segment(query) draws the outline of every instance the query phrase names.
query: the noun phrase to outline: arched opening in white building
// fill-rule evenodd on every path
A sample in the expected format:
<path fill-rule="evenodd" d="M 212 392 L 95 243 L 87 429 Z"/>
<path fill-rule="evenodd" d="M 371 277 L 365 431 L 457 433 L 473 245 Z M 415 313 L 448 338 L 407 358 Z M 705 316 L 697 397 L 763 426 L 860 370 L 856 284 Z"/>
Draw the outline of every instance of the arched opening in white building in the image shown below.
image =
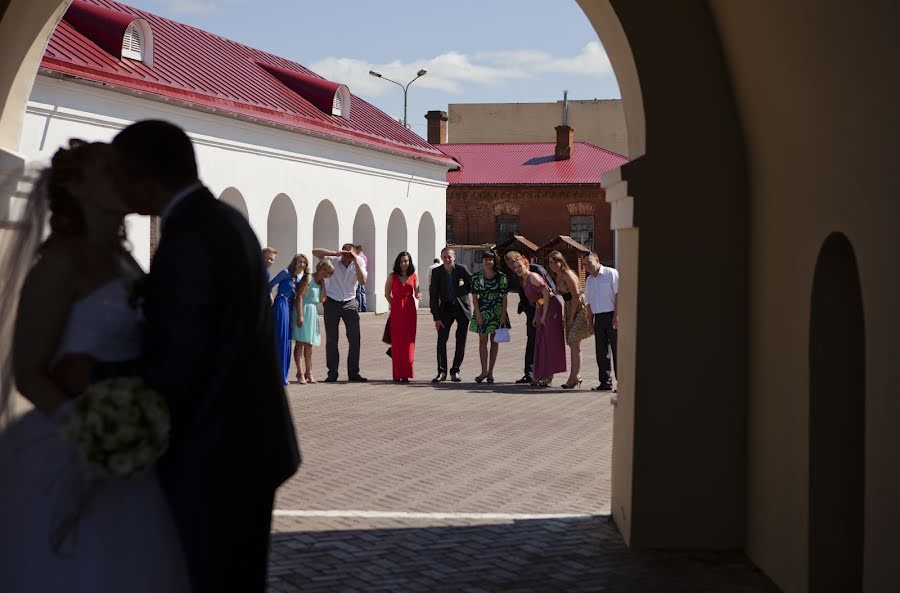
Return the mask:
<path fill-rule="evenodd" d="M 324 199 L 318 205 L 315 214 L 313 224 L 313 247 L 331 250 L 338 250 L 341 246 L 339 243 L 339 223 L 335 207 L 330 200 Z M 313 258 L 317 262 L 317 258 Z"/>
<path fill-rule="evenodd" d="M 228 187 L 223 191 L 219 197 L 221 201 L 228 204 L 237 210 L 243 215 L 245 219 L 249 219 L 249 214 L 246 202 L 241 192 L 233 187 Z"/>
<path fill-rule="evenodd" d="M 387 227 L 387 269 L 392 269 L 394 261 L 399 253 L 404 251 L 408 251 L 407 227 L 405 217 L 400 209 L 396 208 L 391 213 Z M 416 254 L 413 254 L 414 259 Z"/>
<path fill-rule="evenodd" d="M 418 229 L 417 254 L 415 254 L 417 270 L 422 293 L 422 299 L 420 305 L 428 307 L 429 303 L 429 293 L 430 275 L 428 271 L 434 259 L 439 257 L 439 248 L 436 244 L 436 231 L 433 218 L 429 212 L 425 212 L 420 219 Z"/>
<path fill-rule="evenodd" d="M 367 267 L 368 278 L 365 286 L 367 301 L 367 310 L 372 311 L 380 311 L 376 304 L 380 299 L 379 281 L 382 277 L 377 273 L 382 266 L 378 265 L 378 254 L 376 240 L 376 228 L 373 214 L 368 204 L 362 204 L 358 209 L 354 218 L 352 243 L 361 246 L 368 262 Z"/>
<path fill-rule="evenodd" d="M 280 270 L 286 267 L 290 262 L 297 250 L 298 222 L 296 211 L 290 198 L 284 194 L 279 194 L 270 205 L 267 223 L 267 235 L 266 244 L 276 249 L 279 252 L 272 269 Z"/>

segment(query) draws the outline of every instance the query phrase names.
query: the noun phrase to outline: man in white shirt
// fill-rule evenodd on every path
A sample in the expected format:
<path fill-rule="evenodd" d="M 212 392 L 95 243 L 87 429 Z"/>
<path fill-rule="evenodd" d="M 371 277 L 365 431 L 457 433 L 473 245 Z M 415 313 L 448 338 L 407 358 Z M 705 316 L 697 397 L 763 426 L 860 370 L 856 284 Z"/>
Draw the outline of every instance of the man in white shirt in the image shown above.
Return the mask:
<path fill-rule="evenodd" d="M 585 299 L 589 314 L 593 315 L 596 355 L 600 378 L 600 385 L 594 388 L 595 391 L 613 391 L 612 379 L 610 375 L 610 366 L 609 351 L 612 355 L 612 368 L 615 372 L 617 359 L 617 309 L 618 273 L 615 269 L 601 265 L 598 254 L 591 252 L 583 256 L 584 267 L 588 272 L 585 290 Z"/>
<path fill-rule="evenodd" d="M 366 378 L 361 376 L 359 367 L 360 349 L 360 320 L 356 296 L 358 286 L 367 282 L 366 266 L 356 253 L 352 244 L 343 244 L 341 251 L 332 251 L 320 248 L 313 248 L 313 256 L 322 259 L 330 259 L 334 266 L 334 274 L 326 280 L 326 300 L 323 306 L 326 335 L 326 357 L 328 373 L 325 383 L 337 382 L 340 357 L 338 347 L 340 320 L 344 321 L 346 333 L 349 343 L 347 367 L 349 382 L 366 382 Z"/>

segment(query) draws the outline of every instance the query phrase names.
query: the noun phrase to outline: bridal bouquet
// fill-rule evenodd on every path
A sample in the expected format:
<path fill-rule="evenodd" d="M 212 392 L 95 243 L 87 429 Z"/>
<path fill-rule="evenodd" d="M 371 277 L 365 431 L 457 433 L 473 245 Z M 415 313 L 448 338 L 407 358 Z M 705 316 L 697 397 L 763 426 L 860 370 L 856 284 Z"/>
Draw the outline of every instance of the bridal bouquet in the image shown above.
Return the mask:
<path fill-rule="evenodd" d="M 91 385 L 75 402 L 73 410 L 63 419 L 60 429 L 62 437 L 73 445 L 83 463 L 88 477 L 92 479 L 135 476 L 149 468 L 167 448 L 170 428 L 169 413 L 162 396 L 148 386 L 139 377 L 115 377 Z"/>

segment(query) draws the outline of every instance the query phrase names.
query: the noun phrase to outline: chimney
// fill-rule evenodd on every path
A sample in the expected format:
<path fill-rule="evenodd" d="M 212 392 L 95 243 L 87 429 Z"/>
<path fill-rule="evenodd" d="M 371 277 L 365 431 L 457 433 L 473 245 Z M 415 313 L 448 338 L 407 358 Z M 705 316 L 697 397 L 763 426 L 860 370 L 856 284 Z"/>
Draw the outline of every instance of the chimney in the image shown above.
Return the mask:
<path fill-rule="evenodd" d="M 555 160 L 564 160 L 569 159 L 572 155 L 574 139 L 574 129 L 567 125 L 555 126 L 556 135 Z"/>
<path fill-rule="evenodd" d="M 563 102 L 563 120 L 562 125 L 556 127 L 556 137 L 555 160 L 565 160 L 571 157 L 573 149 L 574 129 L 568 125 L 568 91 L 564 89 Z"/>
<path fill-rule="evenodd" d="M 447 143 L 447 123 L 448 119 L 447 112 L 438 110 L 431 110 L 426 113 L 425 117 L 427 121 L 427 141 L 431 144 L 438 145 Z"/>

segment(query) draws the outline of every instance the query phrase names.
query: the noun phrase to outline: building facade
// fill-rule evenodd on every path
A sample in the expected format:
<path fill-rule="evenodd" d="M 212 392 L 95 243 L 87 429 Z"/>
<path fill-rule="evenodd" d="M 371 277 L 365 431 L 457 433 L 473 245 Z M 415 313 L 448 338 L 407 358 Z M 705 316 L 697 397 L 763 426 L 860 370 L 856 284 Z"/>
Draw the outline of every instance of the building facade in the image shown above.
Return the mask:
<path fill-rule="evenodd" d="M 569 126 L 557 126 L 557 141 L 537 143 L 489 143 L 467 144 L 445 143 L 447 114 L 433 110 L 426 116 L 429 121 L 429 140 L 459 163 L 459 168 L 448 172 L 446 235 L 449 243 L 464 244 L 501 243 L 518 234 L 540 247 L 559 236 L 568 236 L 599 254 L 604 263 L 612 265 L 615 259 L 614 235 L 610 228 L 610 207 L 599 179 L 603 174 L 627 162 L 627 158 L 585 142 L 574 142 L 574 129 Z"/>
<path fill-rule="evenodd" d="M 26 108 L 19 151 L 36 162 L 46 161 L 71 138 L 107 141 L 128 124 L 143 119 L 165 119 L 185 128 L 194 143 L 201 178 L 214 194 L 243 213 L 262 243 L 278 249 L 277 267 L 285 267 L 295 253 L 311 254 L 312 247 L 336 249 L 346 242 L 362 245 L 368 259 L 370 310 L 386 310 L 381 288 L 397 253 L 410 250 L 418 265 L 427 267 L 444 244 L 446 171 L 450 160 L 386 115 L 334 83 L 324 81 L 297 64 L 127 6 L 101 0 L 75 1 L 50 40 Z M 120 18 L 122 24 L 143 21 L 145 53 L 151 34 L 153 55 L 141 60 L 110 56 L 90 26 L 83 26 L 71 13 L 101 9 L 99 20 Z M 128 216 L 127 229 L 135 258 L 146 268 L 149 264 L 151 252 L 150 217 Z M 205 53 L 246 61 L 246 72 L 237 72 Z M 328 92 L 333 89 L 324 103 L 316 93 Z"/>
<path fill-rule="evenodd" d="M 628 141 L 625 124 L 624 108 L 620 99 L 595 99 L 591 100 L 568 100 L 565 105 L 562 101 L 541 103 L 476 103 L 448 105 L 449 122 L 448 139 L 454 143 L 491 143 L 495 142 L 518 143 L 552 142 L 554 138 L 553 128 L 563 120 L 563 110 L 567 111 L 568 124 L 578 130 L 578 139 L 622 155 L 628 155 Z"/>

